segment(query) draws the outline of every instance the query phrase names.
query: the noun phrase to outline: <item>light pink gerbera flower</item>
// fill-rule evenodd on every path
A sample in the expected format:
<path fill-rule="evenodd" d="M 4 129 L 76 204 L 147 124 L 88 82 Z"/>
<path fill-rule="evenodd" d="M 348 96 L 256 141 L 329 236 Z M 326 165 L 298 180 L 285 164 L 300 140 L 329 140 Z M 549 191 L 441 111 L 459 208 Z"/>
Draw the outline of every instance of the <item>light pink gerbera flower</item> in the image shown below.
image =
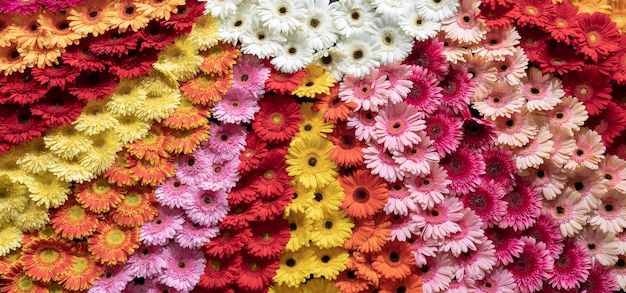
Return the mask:
<path fill-rule="evenodd" d="M 560 80 L 549 75 L 543 75 L 539 69 L 535 67 L 531 67 L 528 71 L 526 77 L 521 80 L 521 96 L 527 100 L 526 106 L 529 111 L 535 111 L 539 110 L 544 111 L 550 111 L 558 104 L 562 102 L 561 98 L 565 95 Z"/>
<path fill-rule="evenodd" d="M 457 224 L 461 227 L 461 231 L 452 234 L 444 240 L 441 250 L 444 251 L 448 251 L 456 257 L 462 253 L 466 253 L 471 250 L 473 251 L 477 250 L 477 244 L 484 240 L 484 232 L 482 229 L 483 224 L 480 218 L 476 215 L 474 211 L 466 207 L 463 211 L 463 217 Z"/>
<path fill-rule="evenodd" d="M 400 182 L 401 181 L 389 184 L 388 193 L 388 199 L 386 204 L 383 210 L 388 214 L 393 214 L 400 215 L 404 216 L 417 211 L 417 207 L 416 202 L 412 199 L 410 195 L 410 191 Z"/>
<path fill-rule="evenodd" d="M 553 146 L 554 150 L 550 154 L 552 160 L 556 166 L 560 168 L 568 162 L 570 154 L 576 149 L 576 143 L 573 137 L 573 134 L 570 135 L 567 131 L 563 131 L 563 128 L 558 125 L 553 124 L 549 124 L 548 128 L 552 135 Z"/>
<path fill-rule="evenodd" d="M 115 266 L 106 266 L 103 275 L 98 279 L 97 279 L 93 285 L 87 292 L 92 293 L 98 293 L 102 292 L 113 293 L 119 293 L 123 291 L 126 287 L 132 281 L 134 277 L 129 271 L 129 265 L 117 265 Z"/>
<path fill-rule="evenodd" d="M 443 49 L 443 53 L 446 57 L 447 62 L 449 62 L 451 66 L 455 68 L 459 68 L 459 66 L 454 66 L 465 61 L 465 56 L 472 53 L 469 47 L 464 47 L 464 44 L 461 43 L 448 37 L 443 31 L 439 31 L 437 35 L 437 39 L 445 44 L 446 44 Z"/>
<path fill-rule="evenodd" d="M 425 119 L 425 123 L 426 127 L 425 131 L 428 137 L 429 137 L 439 153 L 442 157 L 455 151 L 458 147 L 462 138 L 463 132 L 463 120 L 457 117 L 453 114 L 446 111 L 439 111 Z"/>
<path fill-rule="evenodd" d="M 453 197 L 450 197 L 445 199 L 442 203 L 436 204 L 431 208 L 427 209 L 419 209 L 419 215 L 425 223 L 422 233 L 422 237 L 425 239 L 442 239 L 448 237 L 453 233 L 457 233 L 461 231 L 461 227 L 458 223 L 463 217 L 463 204 L 457 199 Z"/>
<path fill-rule="evenodd" d="M 626 228 L 626 199 L 623 194 L 616 190 L 612 189 L 602 198 L 598 209 L 593 210 L 589 220 L 589 224 L 596 228 L 597 228 L 606 233 L 618 234 Z"/>
<path fill-rule="evenodd" d="M 566 188 L 570 188 L 578 192 L 589 209 L 597 209 L 601 202 L 600 199 L 607 193 L 606 180 L 603 175 L 596 171 L 582 167 L 572 172 L 568 172 L 568 180 L 566 183 Z"/>
<path fill-rule="evenodd" d="M 361 78 L 351 75 L 346 75 L 340 85 L 339 97 L 346 103 L 353 102 L 358 106 L 353 110 L 357 111 L 361 109 L 365 110 L 378 111 L 379 107 L 388 103 L 390 82 L 386 80 L 386 75 L 379 75 L 379 69 L 371 68 L 368 74 Z"/>
<path fill-rule="evenodd" d="M 413 83 L 412 79 L 411 79 L 413 71 L 411 66 L 404 64 L 400 64 L 395 63 L 379 67 L 379 76 L 386 76 L 386 78 L 390 84 L 388 90 L 389 98 L 389 102 L 392 104 L 398 103 L 404 100 L 407 96 L 411 90 Z"/>
<path fill-rule="evenodd" d="M 514 293 L 517 286 L 514 279 L 512 274 L 507 270 L 502 267 L 496 267 L 481 280 L 477 281 L 472 287 L 473 291 L 471 292 L 480 293 L 492 293 L 496 292 L 501 293 Z"/>
<path fill-rule="evenodd" d="M 197 223 L 203 226 L 208 226 L 215 225 L 225 217 L 229 210 L 226 192 L 220 190 L 216 191 L 206 190 L 191 196 L 186 197 L 183 206 L 186 215 L 195 223 Z"/>
<path fill-rule="evenodd" d="M 522 170 L 530 168 L 536 168 L 543 164 L 545 160 L 549 160 L 550 154 L 554 149 L 554 143 L 551 139 L 552 135 L 548 129 L 543 125 L 533 139 L 528 143 L 519 148 L 516 148 L 514 151 L 518 170 Z"/>
<path fill-rule="evenodd" d="M 591 258 L 592 264 L 598 265 L 598 263 L 604 266 L 612 266 L 618 261 L 619 247 L 619 240 L 611 233 L 607 233 L 597 230 L 590 226 L 586 226 L 577 237 L 577 240 L 582 243 L 585 249 Z"/>
<path fill-rule="evenodd" d="M 355 115 L 349 116 L 347 124 L 348 128 L 354 128 L 356 138 L 367 143 L 369 143 L 376 140 L 375 127 L 375 118 L 377 113 L 370 111 L 358 111 Z"/>
<path fill-rule="evenodd" d="M 441 94 L 442 95 L 441 99 L 442 105 L 445 105 L 449 107 L 457 114 L 467 109 L 470 102 L 470 98 L 473 94 L 473 89 L 471 79 L 471 74 L 461 69 L 455 69 L 453 67 L 439 84 L 442 89 Z"/>
<path fill-rule="evenodd" d="M 186 248 L 201 248 L 206 243 L 210 242 L 211 239 L 217 236 L 220 230 L 218 226 L 212 226 L 208 227 L 193 223 L 190 219 L 187 219 L 183 225 L 183 228 L 175 235 L 174 239 L 181 247 Z"/>
<path fill-rule="evenodd" d="M 467 194 L 475 189 L 479 185 L 480 181 L 479 176 L 485 174 L 485 163 L 480 152 L 462 145 L 457 151 L 447 156 L 441 160 L 441 164 L 446 171 L 447 171 L 448 177 L 452 182 L 449 187 L 451 194 Z"/>
<path fill-rule="evenodd" d="M 448 287 L 454 275 L 454 273 L 457 269 L 454 262 L 448 254 L 444 253 L 439 253 L 434 257 L 426 257 L 426 264 L 421 266 L 418 270 L 418 275 L 422 280 L 422 288 L 424 293 L 444 292 Z"/>
<path fill-rule="evenodd" d="M 506 145 L 514 147 L 520 147 L 530 142 L 530 139 L 536 135 L 538 131 L 538 122 L 534 116 L 523 107 L 521 112 L 513 113 L 510 118 L 504 117 L 499 117 L 494 120 L 496 135 L 497 133 L 496 143 L 502 145 Z"/>
<path fill-rule="evenodd" d="M 144 223 L 144 225 L 140 227 L 140 240 L 147 245 L 157 245 L 161 246 L 167 244 L 172 237 L 181 229 L 184 222 L 183 213 L 179 210 L 173 210 L 166 206 L 160 206 L 158 209 L 158 215 L 148 222 Z"/>
<path fill-rule="evenodd" d="M 534 182 L 537 187 L 541 188 L 544 199 L 548 200 L 552 200 L 562 193 L 562 191 L 565 187 L 565 183 L 567 179 L 567 175 L 563 173 L 561 168 L 555 166 L 551 160 L 547 160 L 541 165 L 536 168 L 530 168 L 520 172 L 520 176 L 527 177 Z"/>
<path fill-rule="evenodd" d="M 511 85 L 518 85 L 521 83 L 521 79 L 526 76 L 526 69 L 528 65 L 529 60 L 521 48 L 515 48 L 514 54 L 511 56 L 505 56 L 502 61 L 494 61 L 493 65 L 498 71 L 498 80 L 505 80 Z"/>
<path fill-rule="evenodd" d="M 545 244 L 541 242 L 536 242 L 534 238 L 528 237 L 521 237 L 520 239 L 524 244 L 523 250 L 519 257 L 514 258 L 514 261 L 508 265 L 506 267 L 513 276 L 518 287 L 519 292 L 526 293 L 535 292 L 541 288 L 543 280 L 548 279 L 553 269 L 553 264 L 554 260 L 546 249 Z"/>
<path fill-rule="evenodd" d="M 212 116 L 222 122 L 237 124 L 244 123 L 249 123 L 253 118 L 255 113 L 259 111 L 260 107 L 258 105 L 257 98 L 250 92 L 239 87 L 231 87 L 221 100 L 215 103 L 213 106 Z"/>
<path fill-rule="evenodd" d="M 516 185 L 513 190 L 504 196 L 503 198 L 507 203 L 507 210 L 502 220 L 497 225 L 502 228 L 512 227 L 515 231 L 524 230 L 528 228 L 534 224 L 541 211 L 542 198 L 540 194 L 540 189 L 532 185 L 532 182 L 526 182 L 523 180 L 518 180 Z"/>
<path fill-rule="evenodd" d="M 265 82 L 270 75 L 271 70 L 263 65 L 259 59 L 252 55 L 244 54 L 236 60 L 238 61 L 233 68 L 233 87 L 239 87 L 251 93 L 256 96 L 262 96 L 265 91 Z"/>
<path fill-rule="evenodd" d="M 235 186 L 240 177 L 238 170 L 238 166 L 240 162 L 238 157 L 236 157 L 232 160 L 219 163 L 218 162 L 214 162 L 208 167 L 207 174 L 202 182 L 199 182 L 198 186 L 205 190 L 210 190 L 214 191 L 221 190 L 228 192 Z"/>
<path fill-rule="evenodd" d="M 417 176 L 428 175 L 430 172 L 430 164 L 437 164 L 440 160 L 440 156 L 436 149 L 432 144 L 429 138 L 421 130 L 418 134 L 422 140 L 419 143 L 410 147 L 406 147 L 401 151 L 394 151 L 393 154 L 394 161 L 400 165 L 400 170 L 404 171 L 407 174 L 411 174 Z"/>
<path fill-rule="evenodd" d="M 608 180 L 607 184 L 607 188 L 616 190 L 623 194 L 626 193 L 626 162 L 619 157 L 614 155 L 606 155 L 604 160 L 599 164 L 598 172 L 603 174 L 604 178 Z"/>
<path fill-rule="evenodd" d="M 482 153 L 485 164 L 485 173 L 482 177 L 484 181 L 489 182 L 499 187 L 506 192 L 510 191 L 513 187 L 515 180 L 514 174 L 516 173 L 516 165 L 512 153 L 507 150 L 492 146 Z"/>
<path fill-rule="evenodd" d="M 462 277 L 461 272 L 464 274 L 469 275 L 476 279 L 480 279 L 484 278 L 486 273 L 493 269 L 496 264 L 495 251 L 493 243 L 485 237 L 483 237 L 476 246 L 476 250 L 470 250 L 461 254 L 457 258 L 457 262 L 463 269 L 456 272 L 457 278 Z"/>
<path fill-rule="evenodd" d="M 182 207 L 183 198 L 185 194 L 189 192 L 190 187 L 181 182 L 177 177 L 171 177 L 165 181 L 162 185 L 157 188 L 155 192 L 157 202 L 162 205 L 167 206 L 171 208 L 177 208 Z"/>
<path fill-rule="evenodd" d="M 519 234 L 511 229 L 502 229 L 495 227 L 493 228 L 485 229 L 485 236 L 493 242 L 495 251 L 495 257 L 498 265 L 508 265 L 513 262 L 514 258 L 519 257 L 523 250 L 524 244 L 519 238 Z"/>
<path fill-rule="evenodd" d="M 475 277 L 468 274 L 464 274 L 463 276 L 459 277 L 458 275 L 453 278 L 448 287 L 446 291 L 446 292 L 453 293 L 469 293 L 470 287 L 469 289 L 470 284 L 474 284 L 475 282 Z M 459 274 L 460 271 L 456 273 Z"/>
<path fill-rule="evenodd" d="M 492 120 L 494 120 L 498 117 L 510 117 L 514 112 L 519 112 L 525 101 L 520 94 L 518 87 L 509 85 L 508 83 L 500 81 L 494 84 L 490 93 L 485 96 L 483 100 L 475 101 L 472 105 L 473 108 L 479 111 L 481 115 L 487 117 Z"/>
<path fill-rule="evenodd" d="M 151 278 L 157 276 L 167 264 L 163 252 L 163 248 L 160 246 L 141 246 L 136 250 L 134 254 L 129 257 L 127 264 L 129 273 L 135 278 Z"/>
<path fill-rule="evenodd" d="M 202 145 L 201 149 L 206 152 L 214 156 L 214 162 L 221 162 L 231 160 L 239 156 L 241 152 L 245 149 L 247 132 L 245 126 L 235 124 L 225 123 L 218 125 L 212 122 L 211 121 L 210 126 L 209 140 Z"/>
<path fill-rule="evenodd" d="M 412 199 L 419 203 L 423 210 L 424 209 L 432 208 L 437 204 L 442 203 L 445 195 L 449 193 L 448 187 L 451 183 L 444 168 L 437 164 L 431 164 L 430 169 L 430 174 L 423 176 L 410 176 L 405 180 L 405 184 L 409 192 Z"/>
<path fill-rule="evenodd" d="M 167 264 L 162 273 L 158 278 L 158 281 L 163 284 L 182 291 L 191 291 L 199 281 L 205 269 L 206 261 L 201 250 L 197 249 L 189 249 L 183 248 L 175 244 L 171 244 L 166 247 L 164 254 Z"/>
<path fill-rule="evenodd" d="M 568 96 L 561 99 L 562 102 L 546 113 L 547 121 L 550 124 L 558 125 L 562 129 L 566 131 L 570 136 L 574 134 L 574 131 L 579 131 L 581 127 L 588 118 L 588 113 L 583 103 L 578 101 L 575 97 Z"/>
<path fill-rule="evenodd" d="M 364 163 L 368 169 L 370 169 L 372 174 L 377 175 L 384 179 L 388 182 L 394 182 L 398 180 L 402 180 L 405 176 L 404 172 L 399 169 L 399 165 L 393 160 L 393 155 L 389 151 L 385 151 L 382 146 L 374 144 L 363 149 L 364 155 Z"/>
<path fill-rule="evenodd" d="M 564 167 L 568 169 L 575 169 L 581 166 L 594 170 L 598 170 L 598 164 L 604 159 L 604 155 L 606 148 L 602 142 L 602 138 L 596 131 L 586 128 L 581 128 L 581 131 L 575 133 L 574 137 L 576 142 L 577 147 L 571 155 Z"/>
<path fill-rule="evenodd" d="M 580 232 L 587 221 L 588 217 L 587 212 L 589 211 L 589 207 L 582 198 L 578 192 L 570 188 L 566 188 L 561 195 L 550 201 L 544 201 L 543 205 L 543 209 L 549 211 L 550 215 L 558 222 L 561 233 L 564 237 L 572 237 Z"/>
<path fill-rule="evenodd" d="M 213 163 L 213 156 L 204 152 L 195 151 L 194 153 L 180 157 L 176 162 L 177 170 L 175 174 L 177 179 L 181 182 L 189 186 L 197 187 L 200 183 L 204 181 L 209 174 L 209 169 Z"/>
<path fill-rule="evenodd" d="M 390 220 L 391 224 L 391 234 L 388 240 L 392 241 L 396 240 L 404 242 L 418 234 L 418 231 L 425 225 L 424 219 L 416 214 L 410 214 L 405 216 L 397 215 L 393 215 Z"/>
<path fill-rule="evenodd" d="M 455 16 L 442 21 L 442 30 L 445 31 L 447 37 L 448 37 L 455 41 L 466 44 L 471 44 L 480 42 L 484 38 L 487 31 L 488 30 L 483 19 L 478 18 L 480 11 L 479 7 L 480 2 L 473 0 L 465 0 L 460 1 L 460 5 Z"/>
<path fill-rule="evenodd" d="M 427 258 L 435 258 L 438 254 L 439 241 L 432 239 L 425 239 L 421 237 L 415 237 L 406 241 L 410 244 L 411 250 L 415 258 L 415 262 L 417 267 L 419 268 L 427 264 Z"/>
<path fill-rule="evenodd" d="M 582 243 L 577 242 L 571 238 L 567 238 L 564 242 L 564 248 L 562 253 L 555 258 L 554 263 L 554 269 L 549 278 L 548 283 L 555 288 L 567 290 L 578 288 L 580 283 L 584 282 L 588 278 L 591 267 L 591 260 Z"/>
<path fill-rule="evenodd" d="M 532 237 L 538 242 L 543 242 L 552 257 L 556 257 L 563 252 L 563 240 L 564 238 L 561 234 L 559 228 L 559 224 L 548 212 L 544 211 L 537 219 L 536 223 L 533 226 L 522 232 L 522 235 Z"/>
<path fill-rule="evenodd" d="M 507 29 L 491 29 L 485 36 L 485 37 L 481 43 L 473 48 L 473 53 L 489 60 L 501 61 L 504 60 L 505 56 L 513 56 L 516 50 L 515 46 L 518 44 L 521 37 L 514 27 L 511 27 Z"/>
<path fill-rule="evenodd" d="M 436 75 L 421 66 L 414 65 L 410 68 L 412 73 L 409 80 L 413 83 L 410 90 L 406 95 L 405 102 L 409 105 L 413 106 L 424 116 L 427 114 L 432 114 L 441 104 L 442 88 L 438 86 L 439 81 Z"/>
<path fill-rule="evenodd" d="M 506 192 L 501 187 L 490 182 L 483 182 L 474 191 L 467 194 L 462 197 L 462 201 L 465 207 L 472 209 L 474 212 L 481 220 L 483 227 L 491 227 L 501 221 L 506 212 L 507 202 L 502 200 Z"/>
<path fill-rule="evenodd" d="M 416 109 L 403 103 L 400 103 L 382 108 L 375 118 L 376 122 L 374 127 L 377 139 L 377 143 L 383 145 L 386 150 L 393 152 L 402 150 L 406 147 L 411 147 L 421 142 L 420 131 L 426 128 L 424 121 L 420 119 L 420 115 Z"/>

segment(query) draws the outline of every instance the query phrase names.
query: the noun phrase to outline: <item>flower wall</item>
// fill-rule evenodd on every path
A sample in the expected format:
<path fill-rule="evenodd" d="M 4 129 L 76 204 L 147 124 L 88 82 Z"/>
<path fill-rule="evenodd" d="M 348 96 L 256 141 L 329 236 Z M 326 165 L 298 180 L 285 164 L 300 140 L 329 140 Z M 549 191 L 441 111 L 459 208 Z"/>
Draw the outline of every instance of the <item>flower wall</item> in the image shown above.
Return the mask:
<path fill-rule="evenodd" d="M 7 1 L 0 5 L 0 288 L 2 292 L 430 292 L 612 292 L 626 289 L 626 40 L 626 4 L 621 1 L 393 0 L 136 0 Z"/>

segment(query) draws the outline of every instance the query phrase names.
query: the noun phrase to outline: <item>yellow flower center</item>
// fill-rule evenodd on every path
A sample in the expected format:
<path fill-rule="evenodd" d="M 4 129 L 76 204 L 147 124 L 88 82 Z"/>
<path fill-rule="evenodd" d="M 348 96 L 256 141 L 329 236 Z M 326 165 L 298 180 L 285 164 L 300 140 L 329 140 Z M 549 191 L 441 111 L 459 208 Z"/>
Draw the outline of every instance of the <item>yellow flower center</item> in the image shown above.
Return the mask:
<path fill-rule="evenodd" d="M 624 22 L 626 18 L 624 15 L 618 14 L 616 16 L 615 14 L 612 18 L 615 23 L 619 25 L 618 26 Z"/>
<path fill-rule="evenodd" d="M 221 266 L 219 261 L 214 260 L 214 261 L 211 262 L 211 266 L 214 270 L 218 270 Z"/>
<path fill-rule="evenodd" d="M 49 249 L 49 248 L 42 251 L 41 251 L 39 259 L 44 263 L 49 264 L 54 262 L 58 260 L 59 258 L 59 252 L 53 249 Z"/>
<path fill-rule="evenodd" d="M 97 180 L 92 186 L 93 190 L 96 194 L 103 194 L 109 191 L 110 190 L 110 186 L 108 182 L 104 179 L 99 179 L 101 180 Z"/>
<path fill-rule="evenodd" d="M 203 75 L 202 75 L 198 78 L 198 82 L 202 84 L 208 84 L 213 83 L 214 79 L 211 75 L 205 74 Z"/>
<path fill-rule="evenodd" d="M 223 48 L 220 46 L 215 46 L 210 49 L 209 50 L 209 54 L 214 55 L 218 55 L 223 53 L 221 52 L 224 52 Z"/>
<path fill-rule="evenodd" d="M 29 292 L 33 287 L 33 283 L 32 279 L 27 276 L 21 276 L 18 281 L 18 285 L 19 289 L 25 292 Z"/>
<path fill-rule="evenodd" d="M 270 180 L 274 178 L 274 175 L 272 171 L 270 170 L 266 172 L 263 175 L 264 178 Z"/>
<path fill-rule="evenodd" d="M 274 124 L 278 124 L 282 122 L 282 118 L 281 115 L 277 114 L 273 114 L 275 115 L 271 116 L 271 120 Z"/>
<path fill-rule="evenodd" d="M 73 262 L 72 270 L 76 272 L 81 272 L 87 269 L 88 267 L 88 260 L 84 257 L 74 257 Z"/>
<path fill-rule="evenodd" d="M 106 236 L 106 240 L 107 244 L 114 246 L 120 245 L 121 244 L 126 240 L 126 236 L 123 231 L 117 229 L 109 232 Z"/>
<path fill-rule="evenodd" d="M 266 234 L 265 232 L 262 236 L 262 239 L 266 240 L 271 238 L 271 234 L 266 232 Z"/>
<path fill-rule="evenodd" d="M 588 37 L 588 40 L 593 43 L 597 42 L 599 39 L 599 37 L 597 33 L 595 32 L 591 32 Z"/>
<path fill-rule="evenodd" d="M 69 209 L 69 215 L 71 220 L 77 221 L 83 219 L 85 215 L 85 211 L 81 206 L 77 205 L 73 206 Z"/>
<path fill-rule="evenodd" d="M 536 8 L 532 6 L 528 6 L 526 9 L 527 13 L 531 15 L 535 15 L 537 14 L 537 10 Z"/>
<path fill-rule="evenodd" d="M 139 194 L 135 192 L 131 192 L 124 197 L 124 201 L 126 205 L 134 207 L 139 205 L 141 202 L 141 198 Z"/>
<path fill-rule="evenodd" d="M 154 143 L 156 140 L 156 136 L 154 134 L 150 133 L 148 133 L 143 139 L 144 142 L 150 144 L 150 143 Z"/>
<path fill-rule="evenodd" d="M 559 19 L 556 23 L 557 26 L 561 28 L 562 28 L 566 27 L 567 23 L 565 20 L 561 19 Z"/>
<path fill-rule="evenodd" d="M 247 151 L 244 153 L 244 157 L 249 158 L 251 158 L 253 156 L 253 152 L 249 151 Z"/>

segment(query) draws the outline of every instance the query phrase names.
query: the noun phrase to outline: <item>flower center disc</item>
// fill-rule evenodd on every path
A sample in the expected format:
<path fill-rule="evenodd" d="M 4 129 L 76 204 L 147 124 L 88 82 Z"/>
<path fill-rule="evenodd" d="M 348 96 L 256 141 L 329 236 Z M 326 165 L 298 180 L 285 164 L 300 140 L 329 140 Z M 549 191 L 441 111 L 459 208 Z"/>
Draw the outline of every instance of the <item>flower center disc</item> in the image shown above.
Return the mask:
<path fill-rule="evenodd" d="M 358 187 L 353 193 L 353 197 L 354 201 L 360 203 L 364 203 L 368 201 L 370 197 L 370 193 L 369 193 L 368 189 L 367 189 L 363 187 Z"/>
<path fill-rule="evenodd" d="M 59 252 L 53 249 L 46 249 L 42 251 L 40 255 L 40 260 L 45 263 L 48 264 L 53 263 L 59 259 Z"/>
<path fill-rule="evenodd" d="M 126 237 L 123 231 L 119 230 L 111 230 L 106 236 L 106 242 L 111 245 L 116 246 L 121 244 L 125 241 Z"/>

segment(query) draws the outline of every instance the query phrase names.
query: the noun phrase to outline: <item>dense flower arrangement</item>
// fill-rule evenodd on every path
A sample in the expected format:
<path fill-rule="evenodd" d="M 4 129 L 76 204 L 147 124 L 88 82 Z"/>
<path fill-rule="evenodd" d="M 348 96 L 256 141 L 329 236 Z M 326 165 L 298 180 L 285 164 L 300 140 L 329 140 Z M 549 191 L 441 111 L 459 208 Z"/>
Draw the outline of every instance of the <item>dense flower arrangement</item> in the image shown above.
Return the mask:
<path fill-rule="evenodd" d="M 626 6 L 622 1 L 394 0 L 140 0 L 84 1 L 6 1 L 0 8 L 0 286 L 2 292 L 428 292 L 610 292 L 626 289 L 626 106 L 623 94 L 626 84 Z"/>

